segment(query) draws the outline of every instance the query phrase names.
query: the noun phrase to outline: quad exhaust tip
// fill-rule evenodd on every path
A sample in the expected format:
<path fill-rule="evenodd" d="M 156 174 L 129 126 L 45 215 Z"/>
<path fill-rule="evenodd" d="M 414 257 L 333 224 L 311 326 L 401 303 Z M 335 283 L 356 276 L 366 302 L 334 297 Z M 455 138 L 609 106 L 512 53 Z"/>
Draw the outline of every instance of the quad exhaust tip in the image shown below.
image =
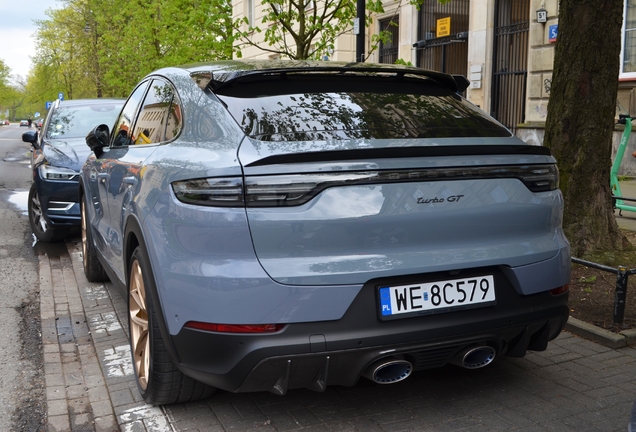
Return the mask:
<path fill-rule="evenodd" d="M 378 360 L 367 367 L 363 374 L 364 377 L 373 381 L 379 384 L 391 384 L 399 382 L 409 377 L 413 370 L 413 365 L 408 361 L 396 358 L 386 358 Z"/>

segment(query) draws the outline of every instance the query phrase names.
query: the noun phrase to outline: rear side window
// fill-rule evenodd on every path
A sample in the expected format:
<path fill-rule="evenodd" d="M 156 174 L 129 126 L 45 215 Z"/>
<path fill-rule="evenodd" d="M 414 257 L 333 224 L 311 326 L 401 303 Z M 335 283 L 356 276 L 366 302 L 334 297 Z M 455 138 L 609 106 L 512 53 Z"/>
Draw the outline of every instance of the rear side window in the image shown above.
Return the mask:
<path fill-rule="evenodd" d="M 169 84 L 161 80 L 153 80 L 142 106 L 134 128 L 133 136 L 135 137 L 134 144 L 139 145 L 160 143 L 172 139 L 179 133 L 181 125 L 181 111 L 173 89 Z"/>
<path fill-rule="evenodd" d="M 456 137 L 509 137 L 512 133 L 469 102 L 431 80 L 417 78 L 400 80 L 361 76 L 331 77 L 298 74 L 290 77 L 256 81 L 231 83 L 219 89 L 216 94 L 226 105 L 228 110 L 247 135 L 263 141 L 284 141 L 352 139 L 429 138 Z"/>
<path fill-rule="evenodd" d="M 135 114 L 140 104 L 146 90 L 148 86 L 148 82 L 144 82 L 133 91 L 125 105 L 118 119 L 113 132 L 114 139 L 112 145 L 117 147 L 122 146 L 127 146 L 133 144 L 136 138 L 132 133 L 131 129 Z"/>

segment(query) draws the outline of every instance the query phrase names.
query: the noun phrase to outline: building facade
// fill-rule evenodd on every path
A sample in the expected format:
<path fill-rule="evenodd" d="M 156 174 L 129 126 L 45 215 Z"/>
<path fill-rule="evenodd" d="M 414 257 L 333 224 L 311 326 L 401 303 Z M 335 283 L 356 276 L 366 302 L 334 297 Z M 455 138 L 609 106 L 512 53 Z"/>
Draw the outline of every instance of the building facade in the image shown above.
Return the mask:
<path fill-rule="evenodd" d="M 366 28 L 366 62 L 395 63 L 398 59 L 423 68 L 467 76 L 471 83 L 465 94 L 466 98 L 493 116 L 527 142 L 538 145 L 542 143 L 544 124 L 547 116 L 556 41 L 558 37 L 558 0 L 455 0 L 443 5 L 434 0 L 425 0 L 419 9 L 405 1 L 383 0 L 385 13 L 375 16 L 372 25 Z M 636 20 L 636 0 L 624 0 L 621 63 L 617 104 L 617 115 L 630 113 L 636 116 Z M 355 59 L 355 36 L 352 31 L 336 40 L 334 52 L 327 55 L 330 60 L 351 61 Z M 259 22 L 263 15 L 263 5 L 256 0 L 235 0 L 234 17 L 239 18 L 249 13 Z M 392 40 L 369 54 L 371 36 L 387 29 L 393 35 Z M 254 48 L 243 49 L 243 58 L 272 58 L 269 54 Z M 636 173 L 636 159 L 626 161 L 628 173 Z M 618 128 L 615 134 L 616 147 L 622 133 Z"/>

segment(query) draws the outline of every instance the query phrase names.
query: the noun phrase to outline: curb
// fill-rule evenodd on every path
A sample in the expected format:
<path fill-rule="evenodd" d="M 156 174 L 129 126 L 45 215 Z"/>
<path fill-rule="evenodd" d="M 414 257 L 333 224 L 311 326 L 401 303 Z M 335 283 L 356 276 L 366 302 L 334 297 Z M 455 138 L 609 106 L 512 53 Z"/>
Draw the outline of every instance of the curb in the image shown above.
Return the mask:
<path fill-rule="evenodd" d="M 572 317 L 569 317 L 568 321 L 565 326 L 565 330 L 576 335 L 601 344 L 609 348 L 615 349 L 625 347 L 631 345 L 636 344 L 636 329 L 632 329 L 617 333 L 595 326 Z"/>

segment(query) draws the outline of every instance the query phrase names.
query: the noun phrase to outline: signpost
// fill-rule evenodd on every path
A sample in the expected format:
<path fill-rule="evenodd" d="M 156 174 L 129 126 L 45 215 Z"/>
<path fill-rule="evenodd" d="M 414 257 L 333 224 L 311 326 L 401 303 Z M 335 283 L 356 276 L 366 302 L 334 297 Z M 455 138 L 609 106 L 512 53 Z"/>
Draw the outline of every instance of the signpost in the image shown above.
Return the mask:
<path fill-rule="evenodd" d="M 61 101 L 65 100 L 64 99 L 64 95 L 61 91 L 59 94 L 58 92 L 58 99 Z"/>

